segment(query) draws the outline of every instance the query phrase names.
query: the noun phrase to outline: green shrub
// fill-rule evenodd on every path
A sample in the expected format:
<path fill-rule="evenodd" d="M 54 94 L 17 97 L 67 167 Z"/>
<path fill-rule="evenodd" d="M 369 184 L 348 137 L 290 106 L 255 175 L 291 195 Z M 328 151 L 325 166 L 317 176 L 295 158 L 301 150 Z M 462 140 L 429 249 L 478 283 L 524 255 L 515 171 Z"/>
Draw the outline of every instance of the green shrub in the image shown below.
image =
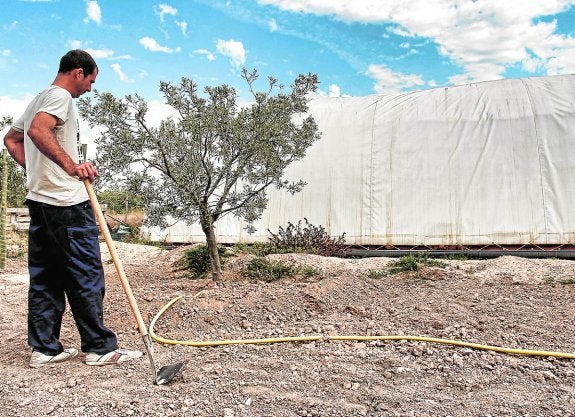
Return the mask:
<path fill-rule="evenodd" d="M 268 282 L 274 281 L 294 274 L 294 270 L 292 266 L 279 261 L 269 261 L 264 258 L 258 257 L 251 260 L 244 268 L 243 272 L 247 277 L 258 280 L 262 280 Z"/>
<path fill-rule="evenodd" d="M 209 255 L 209 251 L 207 245 L 199 245 L 185 251 L 184 252 L 182 258 L 177 263 L 179 270 L 189 270 L 192 274 L 192 279 L 201 279 L 211 268 L 211 263 Z M 225 258 L 226 250 L 224 247 L 218 247 L 218 251 L 220 256 L 220 260 L 223 264 Z"/>
<path fill-rule="evenodd" d="M 289 221 L 286 228 L 279 227 L 279 232 L 275 234 L 268 230 L 271 236 L 269 239 L 272 247 L 273 253 L 309 253 L 327 256 L 345 257 L 350 250 L 345 243 L 345 233 L 338 237 L 332 238 L 322 226 L 315 226 L 311 224 L 304 217 L 305 227 L 302 227 L 301 220 L 295 225 Z"/>
<path fill-rule="evenodd" d="M 274 253 L 274 248 L 272 244 L 268 242 L 257 242 L 252 244 L 238 243 L 233 246 L 234 251 L 241 253 L 246 253 L 261 257 Z"/>
<path fill-rule="evenodd" d="M 575 284 L 575 278 L 567 277 L 563 278 L 559 278 L 555 277 L 545 276 L 543 280 L 544 280 L 544 283 L 549 284 L 555 286 L 559 284 L 560 285 L 571 285 Z"/>
<path fill-rule="evenodd" d="M 258 257 L 251 260 L 243 269 L 243 274 L 248 277 L 257 280 L 268 282 L 276 281 L 282 278 L 300 274 L 308 277 L 320 274 L 320 272 L 315 268 L 308 266 L 297 267 L 292 265 L 287 264 L 281 261 L 270 261 L 262 257 Z"/>
<path fill-rule="evenodd" d="M 136 227 L 132 232 L 121 239 L 122 242 L 141 245 L 152 246 L 160 248 L 165 248 L 166 246 L 165 242 L 161 241 L 154 241 L 150 240 L 149 234 L 142 233 L 140 229 Z"/>
<path fill-rule="evenodd" d="M 306 277 L 311 277 L 319 275 L 321 272 L 317 269 L 311 266 L 305 265 L 300 267 L 299 267 L 297 272 L 302 275 Z"/>
<path fill-rule="evenodd" d="M 105 190 L 98 193 L 98 198 L 102 205 L 107 203 L 108 209 L 116 213 L 126 213 L 126 209 L 129 211 L 136 209 L 143 209 L 143 197 L 128 189 L 124 190 L 116 187 L 109 190 Z"/>
<path fill-rule="evenodd" d="M 6 231 L 6 258 L 19 258 L 27 255 L 28 243 L 28 233 L 24 232 L 14 231 Z"/>
<path fill-rule="evenodd" d="M 369 270 L 368 273 L 368 277 L 374 279 L 380 279 L 385 277 L 389 275 L 390 274 L 386 271 L 382 270 Z"/>
<path fill-rule="evenodd" d="M 444 267 L 448 265 L 445 262 L 420 256 L 408 255 L 402 257 L 398 260 L 391 262 L 388 267 L 388 272 L 391 274 L 395 274 L 403 272 L 411 272 L 409 271 L 420 272 L 421 266 Z"/>

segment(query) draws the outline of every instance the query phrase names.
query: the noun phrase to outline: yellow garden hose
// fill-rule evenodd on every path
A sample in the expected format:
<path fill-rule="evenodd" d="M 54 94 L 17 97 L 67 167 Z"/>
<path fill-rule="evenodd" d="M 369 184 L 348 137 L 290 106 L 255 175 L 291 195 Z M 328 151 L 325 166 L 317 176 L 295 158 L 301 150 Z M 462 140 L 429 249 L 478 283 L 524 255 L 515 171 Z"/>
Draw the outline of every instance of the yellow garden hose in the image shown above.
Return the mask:
<path fill-rule="evenodd" d="M 158 342 L 166 344 L 198 347 L 217 346 L 235 344 L 261 344 L 270 343 L 311 341 L 324 340 L 329 341 L 333 340 L 346 341 L 370 341 L 393 340 L 404 340 L 446 344 L 510 354 L 552 357 L 575 359 L 575 353 L 519 349 L 508 348 L 447 339 L 402 335 L 374 336 L 360 336 L 356 335 L 348 336 L 329 335 L 317 336 L 285 337 L 257 339 L 239 339 L 202 341 L 182 340 L 184 341 L 167 339 L 157 335 L 154 331 L 154 327 L 156 322 L 163 314 L 168 309 L 183 297 L 178 296 L 166 304 L 156 315 L 151 322 L 149 328 L 149 333 L 152 338 Z"/>

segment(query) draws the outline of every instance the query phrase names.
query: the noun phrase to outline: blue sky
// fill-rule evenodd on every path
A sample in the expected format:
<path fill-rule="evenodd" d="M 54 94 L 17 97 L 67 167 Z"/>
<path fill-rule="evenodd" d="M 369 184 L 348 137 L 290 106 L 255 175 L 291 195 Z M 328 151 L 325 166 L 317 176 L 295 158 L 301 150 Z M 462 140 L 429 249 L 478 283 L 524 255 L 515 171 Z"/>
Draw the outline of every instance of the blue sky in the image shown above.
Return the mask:
<path fill-rule="evenodd" d="M 178 82 L 182 76 L 192 78 L 199 86 L 229 84 L 236 87 L 243 99 L 249 99 L 246 87 L 240 76 L 242 67 L 258 70 L 264 80 L 271 74 L 288 86 L 299 73 L 315 73 L 319 76 L 321 94 L 330 96 L 386 94 L 495 79 L 575 73 L 575 0 L 247 0 L 170 0 L 166 1 L 74 0 L 4 0 L 0 21 L 0 117 L 8 115 L 16 117 L 30 98 L 53 81 L 59 59 L 68 49 L 79 48 L 92 52 L 101 70 L 94 88 L 120 96 L 136 93 L 151 101 L 162 101 L 158 88 L 160 81 Z"/>

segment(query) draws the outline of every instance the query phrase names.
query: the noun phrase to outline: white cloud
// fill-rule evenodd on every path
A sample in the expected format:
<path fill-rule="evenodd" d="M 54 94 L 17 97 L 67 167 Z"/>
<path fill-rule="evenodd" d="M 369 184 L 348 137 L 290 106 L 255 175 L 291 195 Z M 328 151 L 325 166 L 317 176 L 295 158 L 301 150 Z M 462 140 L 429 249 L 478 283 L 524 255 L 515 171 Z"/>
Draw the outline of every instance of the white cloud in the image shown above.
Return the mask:
<path fill-rule="evenodd" d="M 179 118 L 179 114 L 176 109 L 168 105 L 163 101 L 155 100 L 151 100 L 147 102 L 148 110 L 146 117 L 146 122 L 152 127 L 158 127 L 161 121 L 170 118 L 177 119 Z"/>
<path fill-rule="evenodd" d="M 175 21 L 176 25 L 180 28 L 181 31 L 184 36 L 187 36 L 187 30 L 188 26 L 187 22 L 183 21 Z"/>
<path fill-rule="evenodd" d="M 0 118 L 7 116 L 12 116 L 13 119 L 15 119 L 21 115 L 25 110 L 29 102 L 33 99 L 34 95 L 27 95 L 20 98 L 17 98 L 9 96 L 0 96 Z"/>
<path fill-rule="evenodd" d="M 323 90 L 319 89 L 315 91 L 317 92 L 308 93 L 310 98 L 321 97 L 350 97 L 350 95 L 348 94 L 342 94 L 341 91 L 341 87 L 336 84 L 331 84 L 328 86 L 328 90 L 327 92 Z"/>
<path fill-rule="evenodd" d="M 205 55 L 208 61 L 214 61 L 216 58 L 214 54 L 210 51 L 205 49 L 199 49 L 192 51 L 197 54 Z"/>
<path fill-rule="evenodd" d="M 12 52 L 12 50 L 8 49 L 1 49 L 0 52 L 0 69 L 6 68 L 10 66 L 11 65 L 18 63 L 17 59 L 13 57 Z"/>
<path fill-rule="evenodd" d="M 162 24 L 165 22 L 165 16 L 168 15 L 174 17 L 178 14 L 178 10 L 174 7 L 170 5 L 162 3 L 158 5 L 154 6 L 154 10 L 155 14 L 159 16 Z M 183 36 L 187 37 L 187 33 L 188 23 L 185 21 L 180 21 L 174 20 L 175 24 L 180 30 Z M 170 38 L 168 32 L 162 30 L 166 38 Z"/>
<path fill-rule="evenodd" d="M 570 74 L 575 73 L 575 46 L 571 45 L 569 48 L 565 47 L 561 53 L 551 57 L 548 59 L 545 65 L 547 68 L 547 73 L 550 75 L 566 74 Z M 574 40 L 571 40 L 572 43 Z"/>
<path fill-rule="evenodd" d="M 69 43 L 68 44 L 71 49 L 82 49 L 82 41 L 78 40 L 71 40 L 67 42 Z"/>
<path fill-rule="evenodd" d="M 168 53 L 179 52 L 180 48 L 173 49 L 165 46 L 161 46 L 156 40 L 150 37 L 144 37 L 139 40 L 139 42 L 144 48 L 149 50 L 153 52 L 161 52 Z"/>
<path fill-rule="evenodd" d="M 110 59 L 114 57 L 114 51 L 109 49 L 96 49 L 86 48 L 85 50 L 95 59 Z"/>
<path fill-rule="evenodd" d="M 425 84 L 420 75 L 412 74 L 403 74 L 394 72 L 390 69 L 384 66 L 378 65 L 370 65 L 368 69 L 367 74 L 375 80 L 374 90 L 380 94 L 393 94 L 401 92 L 405 89 L 409 89 L 415 86 L 422 86 Z"/>
<path fill-rule="evenodd" d="M 160 20 L 163 24 L 164 20 L 164 16 L 167 14 L 168 15 L 176 16 L 178 12 L 177 9 L 169 5 L 165 4 L 160 4 L 156 6 L 155 6 L 154 10 L 156 14 L 160 16 Z"/>
<path fill-rule="evenodd" d="M 340 97 L 341 95 L 341 90 L 339 86 L 334 84 L 331 84 L 329 87 L 328 97 Z"/>
<path fill-rule="evenodd" d="M 102 20 L 101 10 L 99 5 L 97 1 L 95 0 L 88 0 L 86 3 L 86 12 L 87 18 L 86 16 L 85 21 L 90 22 L 88 21 L 93 21 L 98 24 L 101 24 Z"/>
<path fill-rule="evenodd" d="M 0 120 L 7 116 L 11 116 L 14 121 L 23 114 L 30 101 L 33 99 L 34 95 L 28 95 L 18 98 L 7 96 L 0 96 Z M 9 130 L 10 126 L 6 126 L 4 129 L 0 130 L 0 137 L 4 137 L 5 133 Z M 2 141 L 0 141 L 0 149 L 4 147 Z"/>
<path fill-rule="evenodd" d="M 131 57 L 126 55 L 122 56 L 115 56 L 115 51 L 107 48 L 97 49 L 92 48 L 88 47 L 85 43 L 79 40 L 71 40 L 67 42 L 71 49 L 82 49 L 89 53 L 94 59 L 130 59 Z"/>
<path fill-rule="evenodd" d="M 343 21 L 368 22 L 383 22 L 397 24 L 387 31 L 406 37 L 418 36 L 431 39 L 439 48 L 440 53 L 464 69 L 462 73 L 452 80 L 478 81 L 501 78 L 509 66 L 520 65 L 527 70 L 536 68 L 539 62 L 551 74 L 559 72 L 575 72 L 575 39 L 569 35 L 556 34 L 556 23 L 538 21 L 539 17 L 553 15 L 565 10 L 573 4 L 573 0 L 537 1 L 509 0 L 505 1 L 487 0 L 464 1 L 442 0 L 429 1 L 425 0 L 367 0 L 352 2 L 345 0 L 257 0 L 261 4 L 274 5 L 284 10 L 322 15 L 332 15 Z"/>
<path fill-rule="evenodd" d="M 3 28 L 4 31 L 9 32 L 15 29 L 19 26 L 19 22 L 17 21 L 13 21 L 12 23 L 8 24 L 3 24 L 2 28 Z"/>
<path fill-rule="evenodd" d="M 111 67 L 113 71 L 118 77 L 122 82 L 128 83 L 132 83 L 135 81 L 131 79 L 123 72 L 123 71 L 120 64 L 116 63 L 115 63 L 111 65 Z"/>
<path fill-rule="evenodd" d="M 274 32 L 278 30 L 279 28 L 276 20 L 275 19 L 271 19 L 268 23 L 268 26 L 271 32 Z"/>
<path fill-rule="evenodd" d="M 246 57 L 246 53 L 242 42 L 233 40 L 218 40 L 216 46 L 217 51 L 221 54 L 229 58 L 236 68 L 238 68 L 244 65 Z"/>

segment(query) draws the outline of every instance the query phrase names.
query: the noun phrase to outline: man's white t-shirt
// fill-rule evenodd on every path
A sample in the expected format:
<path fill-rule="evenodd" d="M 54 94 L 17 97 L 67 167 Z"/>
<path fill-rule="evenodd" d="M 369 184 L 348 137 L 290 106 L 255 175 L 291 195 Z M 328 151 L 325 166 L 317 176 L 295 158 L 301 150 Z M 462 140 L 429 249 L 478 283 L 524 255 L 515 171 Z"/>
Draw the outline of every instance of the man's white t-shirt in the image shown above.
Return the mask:
<path fill-rule="evenodd" d="M 70 176 L 59 166 L 38 150 L 36 146 L 28 136 L 27 132 L 33 119 L 37 113 L 44 112 L 52 115 L 63 121 L 63 125 L 56 126 L 54 133 L 60 145 L 68 154 L 74 162 L 78 163 L 79 129 L 76 113 L 71 94 L 66 90 L 60 87 L 52 85 L 36 96 L 28 106 L 24 114 L 14 123 L 13 128 L 18 131 L 24 132 L 24 142 L 26 165 L 28 193 L 26 199 L 58 206 L 68 206 L 80 203 L 89 199 L 84 185 L 78 178 Z"/>

